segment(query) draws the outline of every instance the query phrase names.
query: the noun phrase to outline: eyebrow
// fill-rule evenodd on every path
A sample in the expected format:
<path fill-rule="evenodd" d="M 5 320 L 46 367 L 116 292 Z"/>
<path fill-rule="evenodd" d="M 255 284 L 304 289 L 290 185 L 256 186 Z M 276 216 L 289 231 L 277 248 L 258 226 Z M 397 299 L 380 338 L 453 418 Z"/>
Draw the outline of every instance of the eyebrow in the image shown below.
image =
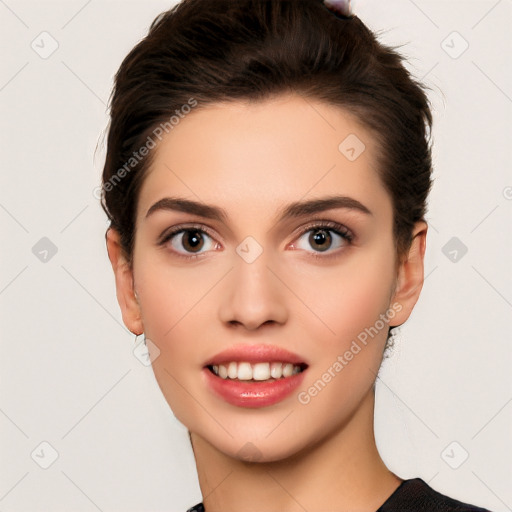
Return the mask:
<path fill-rule="evenodd" d="M 329 196 L 331 197 L 320 198 L 304 201 L 293 202 L 278 211 L 280 221 L 302 217 L 332 209 L 340 208 L 354 210 L 361 212 L 368 215 L 373 215 L 371 211 L 359 201 L 353 198 L 345 196 Z M 222 222 L 226 222 L 228 218 L 228 214 L 224 209 L 211 205 L 187 199 L 174 197 L 167 197 L 158 201 L 150 207 L 145 216 L 147 218 L 156 211 L 165 210 L 183 212 Z"/>

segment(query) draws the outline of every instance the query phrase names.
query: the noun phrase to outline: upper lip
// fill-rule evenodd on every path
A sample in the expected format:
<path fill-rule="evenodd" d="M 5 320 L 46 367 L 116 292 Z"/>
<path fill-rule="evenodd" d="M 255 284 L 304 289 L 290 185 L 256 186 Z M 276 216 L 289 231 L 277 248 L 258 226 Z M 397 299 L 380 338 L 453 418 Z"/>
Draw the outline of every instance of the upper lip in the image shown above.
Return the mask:
<path fill-rule="evenodd" d="M 209 366 L 232 362 L 248 362 L 252 364 L 263 362 L 277 362 L 290 363 L 296 365 L 307 365 L 303 358 L 298 355 L 278 346 L 265 344 L 250 345 L 246 344 L 240 344 L 228 348 L 218 353 L 206 362 L 205 366 Z"/>

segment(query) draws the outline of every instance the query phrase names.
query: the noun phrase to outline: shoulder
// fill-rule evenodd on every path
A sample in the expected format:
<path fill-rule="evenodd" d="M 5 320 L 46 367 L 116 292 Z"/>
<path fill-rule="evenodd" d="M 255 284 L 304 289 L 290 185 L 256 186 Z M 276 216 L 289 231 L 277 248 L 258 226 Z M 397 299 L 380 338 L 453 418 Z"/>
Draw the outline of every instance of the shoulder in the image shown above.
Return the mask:
<path fill-rule="evenodd" d="M 459 501 L 455 499 L 442 494 L 436 491 L 420 478 L 415 478 L 402 481 L 400 485 L 384 504 L 379 508 L 377 512 L 408 512 L 412 511 L 419 512 L 490 512 L 489 510 Z"/>

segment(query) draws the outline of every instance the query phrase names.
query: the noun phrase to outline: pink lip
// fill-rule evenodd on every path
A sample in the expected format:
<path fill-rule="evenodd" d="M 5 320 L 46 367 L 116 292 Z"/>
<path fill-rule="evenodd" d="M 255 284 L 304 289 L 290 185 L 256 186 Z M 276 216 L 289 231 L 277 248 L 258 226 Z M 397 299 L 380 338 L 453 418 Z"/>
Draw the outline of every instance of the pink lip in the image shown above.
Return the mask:
<path fill-rule="evenodd" d="M 300 373 L 284 378 L 280 378 L 270 382 L 252 382 L 224 379 L 215 374 L 207 367 L 232 362 L 248 362 L 252 364 L 260 362 L 282 362 L 307 367 L 306 362 L 298 355 L 276 346 L 270 345 L 238 345 L 229 348 L 219 353 L 207 361 L 203 369 L 203 374 L 207 384 L 216 394 L 232 405 L 241 407 L 254 408 L 269 406 L 282 401 L 296 389 L 302 382 L 304 378 L 305 369 Z"/>
<path fill-rule="evenodd" d="M 203 374 L 205 379 L 210 388 L 219 396 L 232 405 L 241 407 L 254 408 L 269 406 L 281 401 L 289 395 L 302 383 L 306 370 L 300 373 L 284 378 L 280 378 L 272 382 L 252 382 L 224 379 L 212 373 L 208 368 L 203 368 Z"/>
<path fill-rule="evenodd" d="M 277 346 L 261 344 L 259 345 L 244 345 L 236 345 L 225 350 L 217 354 L 206 362 L 205 366 L 216 365 L 226 363 L 233 361 L 240 362 L 248 362 L 252 364 L 260 362 L 282 362 L 297 365 L 307 363 L 300 356 Z"/>

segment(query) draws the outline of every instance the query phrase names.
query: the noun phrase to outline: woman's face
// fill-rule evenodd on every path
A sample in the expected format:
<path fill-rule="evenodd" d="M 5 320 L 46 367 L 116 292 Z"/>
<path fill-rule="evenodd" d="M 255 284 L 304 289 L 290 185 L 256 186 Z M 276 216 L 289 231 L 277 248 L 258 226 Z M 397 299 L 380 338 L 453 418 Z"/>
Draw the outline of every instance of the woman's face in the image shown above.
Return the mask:
<path fill-rule="evenodd" d="M 133 257 L 133 285 L 136 297 L 129 308 L 131 290 L 118 282 L 125 322 L 132 331 L 145 331 L 157 381 L 176 417 L 193 433 L 228 455 L 243 458 L 249 445 L 262 461 L 285 458 L 341 429 L 371 392 L 381 361 L 389 325 L 398 325 L 407 318 L 419 293 L 400 295 L 403 286 L 397 274 L 391 199 L 376 173 L 376 149 L 370 133 L 340 108 L 292 95 L 251 105 L 244 103 L 219 104 L 191 112 L 164 138 L 156 150 L 155 159 L 140 190 Z"/>

